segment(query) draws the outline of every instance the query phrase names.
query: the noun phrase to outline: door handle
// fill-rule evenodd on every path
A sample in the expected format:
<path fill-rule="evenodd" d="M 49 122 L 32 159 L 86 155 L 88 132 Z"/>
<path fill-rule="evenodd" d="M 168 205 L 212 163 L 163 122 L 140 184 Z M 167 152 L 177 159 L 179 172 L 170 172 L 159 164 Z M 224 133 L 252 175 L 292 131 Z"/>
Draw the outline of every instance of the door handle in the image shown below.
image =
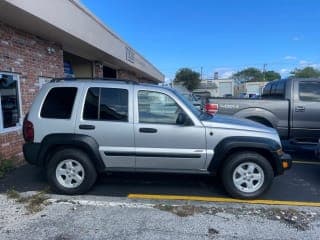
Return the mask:
<path fill-rule="evenodd" d="M 151 128 L 140 128 L 139 131 L 143 133 L 156 133 L 157 131 L 157 129 Z"/>
<path fill-rule="evenodd" d="M 297 106 L 295 109 L 296 112 L 304 112 L 305 111 L 305 107 L 303 106 Z"/>
<path fill-rule="evenodd" d="M 79 124 L 79 129 L 88 130 L 94 130 L 95 128 L 95 126 L 93 125 L 81 124 L 80 126 Z"/>

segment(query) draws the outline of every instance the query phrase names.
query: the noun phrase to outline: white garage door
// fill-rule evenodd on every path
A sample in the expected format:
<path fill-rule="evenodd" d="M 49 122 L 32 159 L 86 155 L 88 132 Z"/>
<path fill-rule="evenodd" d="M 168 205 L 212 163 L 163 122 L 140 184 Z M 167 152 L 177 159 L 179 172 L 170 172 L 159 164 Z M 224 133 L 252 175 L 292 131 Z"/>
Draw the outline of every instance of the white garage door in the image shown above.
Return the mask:
<path fill-rule="evenodd" d="M 229 94 L 233 95 L 232 86 L 232 82 L 221 82 L 220 81 L 219 86 L 220 97 L 222 97 L 227 94 Z"/>
<path fill-rule="evenodd" d="M 260 94 L 260 86 L 257 84 L 253 84 L 251 85 L 247 85 L 247 94 Z"/>

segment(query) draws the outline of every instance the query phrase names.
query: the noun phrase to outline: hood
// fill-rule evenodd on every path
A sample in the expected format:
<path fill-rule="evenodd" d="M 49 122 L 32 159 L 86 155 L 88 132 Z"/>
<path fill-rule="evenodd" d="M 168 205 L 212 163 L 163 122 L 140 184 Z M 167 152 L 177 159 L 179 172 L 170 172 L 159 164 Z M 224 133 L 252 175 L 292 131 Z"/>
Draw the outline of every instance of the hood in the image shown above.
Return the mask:
<path fill-rule="evenodd" d="M 211 119 L 202 121 L 205 127 L 219 128 L 228 129 L 242 130 L 258 132 L 273 133 L 277 133 L 275 129 L 271 128 L 259 123 L 246 119 L 242 119 L 240 118 L 217 114 L 213 117 Z"/>

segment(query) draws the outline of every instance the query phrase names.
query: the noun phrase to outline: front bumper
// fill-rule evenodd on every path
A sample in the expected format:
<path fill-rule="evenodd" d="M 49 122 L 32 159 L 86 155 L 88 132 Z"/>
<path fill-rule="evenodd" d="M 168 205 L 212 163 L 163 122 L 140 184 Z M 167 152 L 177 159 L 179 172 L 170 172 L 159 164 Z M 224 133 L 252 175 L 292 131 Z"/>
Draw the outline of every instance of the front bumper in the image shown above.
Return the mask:
<path fill-rule="evenodd" d="M 291 155 L 284 153 L 280 156 L 280 159 L 283 170 L 287 170 L 291 168 L 292 166 L 292 159 Z"/>

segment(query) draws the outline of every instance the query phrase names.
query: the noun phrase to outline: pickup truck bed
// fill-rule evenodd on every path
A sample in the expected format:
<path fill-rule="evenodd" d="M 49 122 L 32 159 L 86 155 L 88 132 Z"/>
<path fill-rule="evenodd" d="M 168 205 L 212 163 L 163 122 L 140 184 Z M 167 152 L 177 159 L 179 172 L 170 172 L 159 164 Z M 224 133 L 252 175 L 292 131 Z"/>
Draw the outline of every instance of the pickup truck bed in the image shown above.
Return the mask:
<path fill-rule="evenodd" d="M 232 115 L 238 117 L 250 119 L 268 126 L 276 128 L 282 140 L 288 140 L 292 142 L 299 143 L 315 144 L 319 143 L 320 135 L 320 79 L 284 79 L 271 82 L 265 86 L 261 99 L 225 98 L 207 98 L 205 101 L 205 108 L 209 113 L 211 109 L 214 113 L 228 115 Z"/>
<path fill-rule="evenodd" d="M 281 138 L 285 139 L 289 137 L 289 108 L 290 102 L 287 100 L 274 100 L 252 99 L 237 99 L 210 98 L 209 101 L 218 104 L 218 114 L 231 115 L 237 117 L 250 119 L 263 124 L 277 129 Z"/>

